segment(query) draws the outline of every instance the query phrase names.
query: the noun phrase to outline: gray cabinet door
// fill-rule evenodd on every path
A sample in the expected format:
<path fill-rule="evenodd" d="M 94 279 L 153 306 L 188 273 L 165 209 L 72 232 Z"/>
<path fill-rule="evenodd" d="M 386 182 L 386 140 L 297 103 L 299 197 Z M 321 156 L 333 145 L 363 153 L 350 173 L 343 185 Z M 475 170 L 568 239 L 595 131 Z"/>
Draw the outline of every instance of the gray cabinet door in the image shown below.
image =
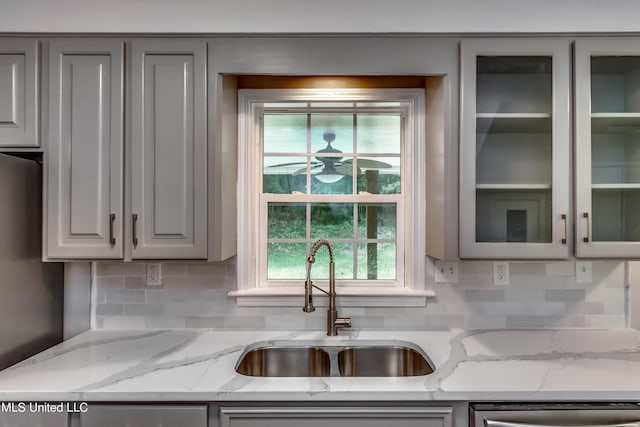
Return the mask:
<path fill-rule="evenodd" d="M 47 154 L 47 257 L 54 259 L 75 258 L 123 258 L 122 232 L 122 188 L 123 165 L 122 160 L 123 138 L 122 122 L 123 118 L 123 42 L 107 40 L 56 40 L 51 42 L 49 52 L 49 122 Z"/>
<path fill-rule="evenodd" d="M 24 412 L 7 412 L 3 410 L 0 414 L 0 427 L 69 427 L 69 416 L 67 412 L 57 413 L 32 411 L 30 408 L 29 403 L 25 402 L 23 403 L 13 403 L 15 409 L 20 407 L 16 405 L 24 405 Z M 4 403 L 4 405 L 11 405 L 11 403 Z"/>
<path fill-rule="evenodd" d="M 0 147 L 35 147 L 39 146 L 38 133 L 38 82 L 37 78 L 38 62 L 38 40 L 31 40 L 5 39 L 0 41 Z"/>
<path fill-rule="evenodd" d="M 91 404 L 86 412 L 80 414 L 80 420 L 79 427 L 177 427 L 207 427 L 207 405 L 201 405 L 97 405 Z"/>
<path fill-rule="evenodd" d="M 180 40 L 136 40 L 132 41 L 131 118 L 131 198 L 133 229 L 132 259 L 173 258 L 202 259 L 207 257 L 207 210 L 206 155 L 207 151 L 206 84 L 206 41 L 184 39 Z"/>
<path fill-rule="evenodd" d="M 314 407 L 288 408 L 266 407 L 222 407 L 220 411 L 220 417 L 221 427 L 386 427 L 390 426 L 401 427 L 452 427 L 452 408 L 435 408 L 369 407 Z"/>

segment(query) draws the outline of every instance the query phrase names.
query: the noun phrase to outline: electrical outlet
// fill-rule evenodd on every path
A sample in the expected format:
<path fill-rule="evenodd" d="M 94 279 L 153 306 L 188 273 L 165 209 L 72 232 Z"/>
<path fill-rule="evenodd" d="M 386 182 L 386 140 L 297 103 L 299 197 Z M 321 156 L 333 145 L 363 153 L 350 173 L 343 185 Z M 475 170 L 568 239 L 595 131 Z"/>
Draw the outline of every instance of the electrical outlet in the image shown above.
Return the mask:
<path fill-rule="evenodd" d="M 592 283 L 592 262 L 588 261 L 577 261 L 575 264 L 576 283 Z"/>
<path fill-rule="evenodd" d="M 157 286 L 161 285 L 161 264 L 156 262 L 148 262 L 146 265 L 146 284 L 152 286 Z"/>
<path fill-rule="evenodd" d="M 458 262 L 453 262 L 435 261 L 435 279 L 436 283 L 458 283 Z"/>
<path fill-rule="evenodd" d="M 493 267 L 493 283 L 496 285 L 507 285 L 510 283 L 509 270 L 509 266 L 508 262 L 504 262 L 494 262 Z"/>

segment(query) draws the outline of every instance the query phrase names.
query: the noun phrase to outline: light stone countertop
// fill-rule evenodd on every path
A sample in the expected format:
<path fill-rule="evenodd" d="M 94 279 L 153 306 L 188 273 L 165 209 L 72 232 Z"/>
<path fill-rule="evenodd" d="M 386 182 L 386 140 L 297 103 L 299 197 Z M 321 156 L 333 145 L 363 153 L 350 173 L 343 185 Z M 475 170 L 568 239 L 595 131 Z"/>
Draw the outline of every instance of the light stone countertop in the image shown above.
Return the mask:
<path fill-rule="evenodd" d="M 383 331 L 342 331 L 339 337 L 328 337 L 322 332 L 241 331 L 184 330 L 88 331 L 5 370 L 0 373 L 0 401 L 48 400 L 53 401 L 330 401 L 429 401 L 433 400 L 516 401 L 640 401 L 640 331 L 629 329 L 617 330 Z M 306 378 L 259 378 L 236 374 L 234 367 L 244 348 L 251 343 L 270 340 L 316 340 L 330 344 L 349 340 L 403 340 L 415 343 L 427 353 L 437 370 L 429 376 L 394 378 L 358 378 L 336 377 Z"/>

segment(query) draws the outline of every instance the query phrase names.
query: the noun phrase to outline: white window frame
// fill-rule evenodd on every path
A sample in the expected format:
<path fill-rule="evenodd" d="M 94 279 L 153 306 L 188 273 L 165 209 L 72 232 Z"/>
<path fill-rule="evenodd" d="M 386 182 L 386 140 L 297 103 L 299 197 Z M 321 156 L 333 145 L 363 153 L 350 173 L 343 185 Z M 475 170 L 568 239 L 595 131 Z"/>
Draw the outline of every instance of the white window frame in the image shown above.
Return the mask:
<path fill-rule="evenodd" d="M 402 195 L 389 195 L 389 200 L 403 198 L 403 203 L 397 203 L 398 232 L 397 245 L 403 244 L 403 265 L 398 266 L 399 277 L 393 281 L 380 280 L 367 286 L 346 281 L 339 285 L 337 302 L 338 306 L 424 306 L 427 298 L 435 294 L 426 288 L 425 189 L 425 104 L 424 91 L 419 89 L 239 89 L 238 146 L 238 224 L 237 289 L 228 293 L 242 306 L 301 306 L 301 299 L 304 292 L 303 279 L 298 286 L 274 281 L 267 283 L 264 270 L 260 268 L 259 259 L 266 246 L 266 230 L 260 230 L 260 215 L 266 215 L 265 200 L 278 201 L 278 195 L 262 195 L 262 144 L 260 119 L 263 103 L 286 102 L 348 101 L 359 102 L 403 102 L 408 106 L 404 123 L 405 143 L 401 156 Z M 333 202 L 352 202 L 354 195 L 331 195 L 326 198 Z M 319 201 L 318 195 L 300 195 L 300 202 Z M 315 301 L 320 307 L 326 303 L 326 298 L 319 298 Z M 367 203 L 366 197 L 358 196 L 360 203 Z M 314 284 L 326 286 L 325 282 L 318 280 Z M 376 201 L 381 202 L 377 194 Z"/>

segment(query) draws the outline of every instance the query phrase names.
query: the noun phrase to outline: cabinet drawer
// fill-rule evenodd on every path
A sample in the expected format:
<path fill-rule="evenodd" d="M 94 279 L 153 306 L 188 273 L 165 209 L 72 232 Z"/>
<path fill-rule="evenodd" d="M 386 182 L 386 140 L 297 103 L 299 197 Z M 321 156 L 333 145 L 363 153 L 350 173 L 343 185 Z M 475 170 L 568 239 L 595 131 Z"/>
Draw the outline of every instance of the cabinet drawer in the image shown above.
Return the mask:
<path fill-rule="evenodd" d="M 440 407 L 425 408 L 361 407 L 340 408 L 334 407 L 298 408 L 229 407 L 221 409 L 221 427 L 387 427 L 391 425 L 398 427 L 451 427 L 452 419 L 452 408 Z"/>

